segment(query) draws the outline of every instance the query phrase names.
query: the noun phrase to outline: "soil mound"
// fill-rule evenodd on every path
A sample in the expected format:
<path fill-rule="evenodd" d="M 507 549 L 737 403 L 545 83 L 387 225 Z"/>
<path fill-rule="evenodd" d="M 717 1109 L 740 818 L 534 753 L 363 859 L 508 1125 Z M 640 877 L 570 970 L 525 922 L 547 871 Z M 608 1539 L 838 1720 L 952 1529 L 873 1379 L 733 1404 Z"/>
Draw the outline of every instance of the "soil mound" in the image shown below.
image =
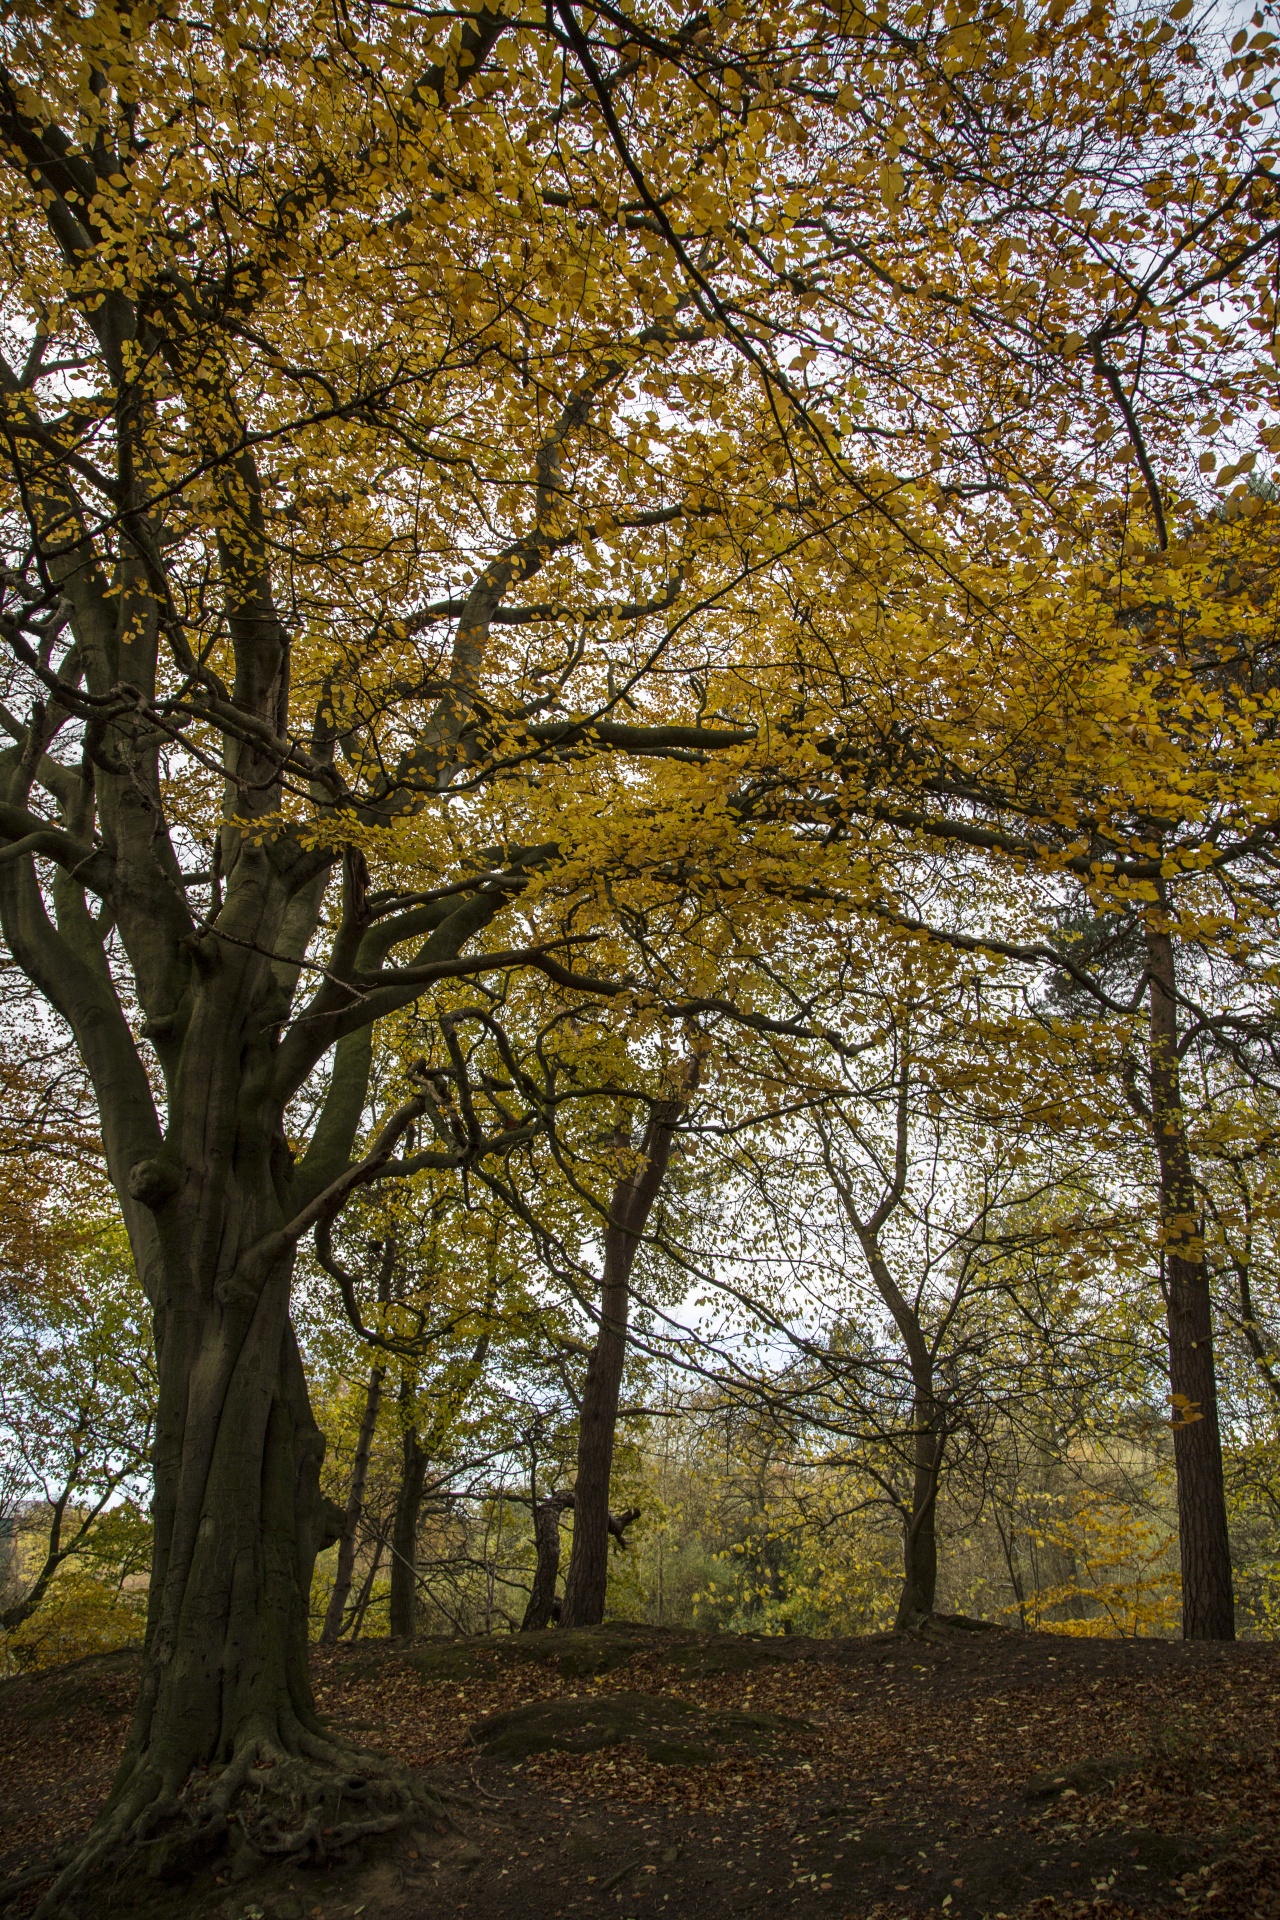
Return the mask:
<path fill-rule="evenodd" d="M 620 1693 L 570 1697 L 538 1702 L 484 1718 L 471 1727 L 472 1740 L 491 1758 L 522 1760 L 537 1752 L 556 1751 L 586 1753 L 630 1742 L 654 1763 L 669 1765 L 704 1765 L 737 1750 L 756 1750 L 789 1730 L 803 1729 L 803 1724 L 771 1713 L 741 1710 L 710 1711 L 682 1700 L 645 1693 Z"/>

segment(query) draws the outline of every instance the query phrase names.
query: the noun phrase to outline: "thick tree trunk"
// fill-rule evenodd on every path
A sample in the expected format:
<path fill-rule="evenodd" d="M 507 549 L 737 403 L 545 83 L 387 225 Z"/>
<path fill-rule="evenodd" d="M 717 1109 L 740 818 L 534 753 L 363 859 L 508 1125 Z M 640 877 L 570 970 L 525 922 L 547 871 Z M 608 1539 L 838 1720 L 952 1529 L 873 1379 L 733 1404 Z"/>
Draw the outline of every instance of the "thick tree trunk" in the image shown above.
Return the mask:
<path fill-rule="evenodd" d="M 936 1509 L 943 1445 L 937 1426 L 937 1409 L 930 1379 L 918 1384 L 913 1402 L 913 1469 L 911 1509 L 904 1526 L 904 1577 L 895 1626 L 901 1630 L 935 1610 L 938 1563 L 936 1531 Z"/>
<path fill-rule="evenodd" d="M 141 1689 L 128 1747 L 104 1817 L 107 1832 L 177 1809 L 177 1796 L 192 1774 L 204 1771 L 211 1784 L 203 1797 L 206 1828 L 221 1815 L 256 1762 L 332 1761 L 337 1750 L 316 1719 L 308 1669 L 308 1602 L 315 1555 L 337 1535 L 338 1509 L 322 1497 L 318 1478 L 325 1442 L 311 1414 L 301 1360 L 288 1314 L 292 1256 L 275 1260 L 256 1291 L 216 1286 L 207 1314 L 169 1312 L 159 1320 L 160 1411 L 155 1471 L 155 1543 Z M 302 1797 L 290 1805 L 286 1819 L 308 1827 Z M 269 1821 L 260 1836 L 269 1843 L 281 1834 Z"/>
<path fill-rule="evenodd" d="M 131 1744 L 176 1785 L 195 1767 L 228 1762 L 260 1737 L 280 1741 L 291 1752 L 320 1730 L 314 1714 L 307 1667 L 307 1605 L 315 1554 L 332 1537 L 318 1483 L 324 1441 L 311 1415 L 301 1363 L 287 1312 L 289 1273 L 283 1269 L 270 1278 L 252 1306 L 214 1314 L 189 1345 L 179 1324 L 166 1327 L 160 1354 L 161 1402 L 171 1408 L 180 1395 L 201 1417 L 192 1420 L 180 1452 L 167 1448 L 163 1431 L 156 1475 L 157 1544 L 142 1691 Z"/>
<path fill-rule="evenodd" d="M 381 1398 L 381 1390 L 385 1369 L 381 1364 L 375 1364 L 370 1371 L 339 1539 L 335 1579 L 321 1635 L 321 1644 L 332 1644 L 340 1637 L 353 1578 L 356 1544 L 363 1508 L 369 1461 Z"/>
<path fill-rule="evenodd" d="M 620 1390 L 625 1361 L 630 1301 L 630 1276 L 642 1235 L 667 1171 L 675 1130 L 696 1081 L 696 1056 L 688 1071 L 687 1091 L 654 1107 L 642 1141 L 640 1163 L 633 1175 L 616 1183 L 606 1232 L 599 1332 L 588 1365 L 581 1406 L 574 1501 L 574 1532 L 561 1616 L 562 1626 L 596 1625 L 603 1619 L 608 1575 L 609 1493 Z"/>
<path fill-rule="evenodd" d="M 428 1462 L 428 1450 L 422 1446 L 417 1428 L 411 1417 L 414 1395 L 413 1384 L 406 1378 L 401 1391 L 402 1421 L 402 1469 L 393 1522 L 391 1541 L 390 1630 L 392 1638 L 411 1640 L 416 1628 L 418 1527 Z"/>
<path fill-rule="evenodd" d="M 562 1492 L 534 1502 L 533 1520 L 536 1560 L 535 1574 L 529 1600 L 521 1624 L 521 1631 L 540 1631 L 549 1626 L 554 1616 L 557 1581 L 561 1550 L 560 1522 L 562 1514 L 574 1504 L 574 1494 Z"/>
<path fill-rule="evenodd" d="M 1166 929 L 1147 926 L 1152 1127 L 1159 1171 L 1159 1208 L 1164 1261 L 1169 1364 L 1179 1522 L 1184 1639 L 1234 1640 L 1234 1599 L 1217 1399 L 1210 1285 L 1199 1222 L 1194 1172 L 1187 1140 L 1179 1074 L 1176 981 L 1173 941 Z"/>

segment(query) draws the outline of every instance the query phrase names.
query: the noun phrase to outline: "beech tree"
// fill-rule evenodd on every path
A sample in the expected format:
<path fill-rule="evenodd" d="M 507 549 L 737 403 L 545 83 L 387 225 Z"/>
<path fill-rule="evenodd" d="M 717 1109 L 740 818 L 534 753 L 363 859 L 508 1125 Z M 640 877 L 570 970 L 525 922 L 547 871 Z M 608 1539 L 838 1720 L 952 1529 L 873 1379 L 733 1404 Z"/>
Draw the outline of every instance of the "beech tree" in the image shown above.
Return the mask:
<path fill-rule="evenodd" d="M 717 724 L 706 691 L 719 642 L 693 618 L 738 576 L 711 436 L 646 414 L 641 390 L 650 364 L 699 349 L 706 329 L 649 259 L 664 243 L 573 88 L 574 19 L 518 24 L 500 9 L 428 21 L 398 9 L 263 4 L 243 10 L 29 9 L 7 20 L 0 80 L 4 302 L 4 727 L 0 925 L 13 960 L 71 1030 L 95 1093 L 108 1169 L 155 1321 L 159 1385 L 150 1617 L 138 1714 L 109 1806 L 47 1905 L 121 1842 L 216 1847 L 240 1790 L 253 1779 L 253 1842 L 270 1853 L 326 1855 L 421 1808 L 421 1795 L 394 1766 L 351 1752 L 315 1718 L 306 1669 L 307 1600 L 314 1556 L 341 1525 L 318 1491 L 322 1448 L 288 1311 L 296 1246 L 371 1181 L 510 1153 L 536 1123 L 482 1096 L 461 1144 L 417 1144 L 429 1083 L 411 1068 L 379 1121 L 369 1112 L 371 1031 L 439 982 L 527 964 L 573 990 L 573 956 L 600 919 L 556 939 L 477 944 L 546 873 L 584 753 L 666 754 L 676 775 L 708 751 L 746 746 L 751 727 Z M 716 145 L 695 51 L 656 89 L 667 55 L 637 28 L 632 120 L 686 194 Z M 744 179 L 757 150 L 738 145 L 728 160 Z"/>

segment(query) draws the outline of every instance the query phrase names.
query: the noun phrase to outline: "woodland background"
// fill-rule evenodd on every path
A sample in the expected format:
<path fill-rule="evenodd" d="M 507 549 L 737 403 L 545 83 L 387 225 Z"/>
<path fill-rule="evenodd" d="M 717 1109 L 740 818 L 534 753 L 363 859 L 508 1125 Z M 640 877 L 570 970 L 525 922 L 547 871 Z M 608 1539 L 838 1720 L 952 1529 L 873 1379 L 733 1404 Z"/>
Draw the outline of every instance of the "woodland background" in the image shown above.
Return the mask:
<path fill-rule="evenodd" d="M 792 1111 L 740 1139 L 709 1092 L 689 1114 L 680 1154 L 641 1260 L 613 1465 L 612 1506 L 637 1511 L 610 1555 L 607 1617 L 735 1631 L 856 1635 L 894 1624 L 902 1586 L 902 1531 L 910 1509 L 910 1381 L 901 1340 L 833 1197 L 818 1134 Z M 896 1269 L 943 1361 L 950 1403 L 938 1502 L 939 1610 L 1068 1635 L 1170 1637 L 1179 1627 L 1177 1521 L 1149 1169 L 1124 1115 L 1085 1112 L 1093 1072 L 1072 1123 L 1038 1127 L 1019 1111 L 973 1120 L 961 1103 L 975 1075 L 951 1054 L 912 1090 L 910 1177 L 890 1242 Z M 377 1324 L 427 1338 L 405 1356 L 372 1351 L 343 1315 L 332 1279 L 313 1258 L 305 1268 L 300 1319 L 315 1404 L 326 1435 L 325 1487 L 340 1505 L 349 1499 L 362 1428 L 368 1450 L 340 1635 L 374 1637 L 390 1631 L 391 1572 L 412 1500 L 413 1632 L 428 1635 L 518 1631 L 536 1575 L 533 1507 L 573 1486 L 581 1375 L 594 1333 L 591 1307 L 537 1238 L 489 1197 L 421 1184 L 348 1229 L 370 1293 L 391 1296 Z M 54 1034 L 36 1058 L 11 1046 L 4 1176 L 3 1516 L 8 1670 L 39 1668 L 141 1640 L 150 1556 L 147 1467 L 156 1389 L 143 1299 L 106 1190 L 75 1060 Z M 1280 1401 L 1271 1331 L 1279 1319 L 1271 1168 L 1216 1168 L 1210 1216 L 1234 1567 L 1241 1637 L 1274 1638 L 1280 1595 Z M 901 1060 L 876 1048 L 834 1111 L 851 1132 L 850 1165 L 874 1196 L 892 1179 Z M 557 1226 L 588 1273 L 601 1228 L 576 1187 L 577 1164 L 557 1196 Z M 312 1635 L 325 1629 L 339 1548 L 320 1557 L 312 1597 Z M 900 1003 L 879 980 L 870 1000 L 892 1033 Z M 1214 1087 L 1206 1074 L 1202 1125 L 1211 1123 Z M 573 1515 L 557 1510 L 567 1558 Z M 370 1367 L 380 1385 L 370 1427 Z"/>

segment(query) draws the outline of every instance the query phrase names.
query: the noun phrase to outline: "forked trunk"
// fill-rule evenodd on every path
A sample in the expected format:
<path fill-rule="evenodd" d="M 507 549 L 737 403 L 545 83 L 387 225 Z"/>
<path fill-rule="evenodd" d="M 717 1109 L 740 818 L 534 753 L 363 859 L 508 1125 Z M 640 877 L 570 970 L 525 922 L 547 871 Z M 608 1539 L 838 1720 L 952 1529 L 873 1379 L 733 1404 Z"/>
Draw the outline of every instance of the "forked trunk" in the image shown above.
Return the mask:
<path fill-rule="evenodd" d="M 395 1764 L 357 1751 L 319 1725 L 308 1664 L 309 1597 L 316 1553 L 337 1538 L 342 1514 L 319 1487 L 325 1440 L 315 1422 L 289 1309 L 298 1221 L 298 1183 L 283 1137 L 281 1112 L 262 1093 L 272 1054 L 255 1013 L 236 1027 L 212 994 L 189 1024 L 172 1069 L 168 1129 L 158 1151 L 130 1162 L 110 1149 L 111 1169 L 154 1311 L 159 1389 L 154 1457 L 153 1558 L 139 1698 L 129 1741 L 106 1807 L 84 1847 L 46 1897 L 40 1913 L 58 1912 L 68 1889 L 121 1844 L 150 1840 L 153 1871 L 166 1877 L 192 1867 L 240 1833 L 266 1854 L 325 1859 L 366 1834 L 429 1815 L 433 1802 Z M 234 962 L 212 976 L 235 991 Z"/>
<path fill-rule="evenodd" d="M 1173 942 L 1167 930 L 1147 927 L 1152 1125 L 1157 1158 L 1179 1526 L 1184 1639 L 1234 1640 L 1233 1586 L 1217 1399 L 1210 1283 L 1199 1221 L 1194 1171 L 1187 1139 L 1179 1073 L 1176 980 Z"/>

